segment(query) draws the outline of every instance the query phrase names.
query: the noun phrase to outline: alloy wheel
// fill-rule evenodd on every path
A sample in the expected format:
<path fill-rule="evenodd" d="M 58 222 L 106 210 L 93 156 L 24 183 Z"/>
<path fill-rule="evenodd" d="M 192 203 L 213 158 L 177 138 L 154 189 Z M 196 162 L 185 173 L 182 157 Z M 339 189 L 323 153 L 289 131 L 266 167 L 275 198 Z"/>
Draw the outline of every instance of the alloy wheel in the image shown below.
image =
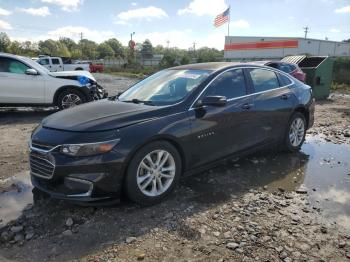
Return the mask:
<path fill-rule="evenodd" d="M 142 193 L 147 196 L 155 197 L 160 195 L 167 191 L 172 184 L 174 180 L 176 172 L 176 166 L 174 158 L 170 153 L 165 150 L 156 150 L 149 153 L 143 158 L 138 167 L 137 172 L 137 184 Z"/>
<path fill-rule="evenodd" d="M 302 143 L 304 136 L 305 129 L 304 122 L 301 118 L 295 118 L 292 123 L 290 127 L 289 134 L 289 139 L 292 146 L 296 147 L 300 145 Z"/>
<path fill-rule="evenodd" d="M 67 108 L 73 107 L 77 105 L 82 104 L 82 100 L 81 99 L 78 95 L 74 94 L 68 94 L 64 96 L 62 100 L 62 108 L 66 109 Z"/>

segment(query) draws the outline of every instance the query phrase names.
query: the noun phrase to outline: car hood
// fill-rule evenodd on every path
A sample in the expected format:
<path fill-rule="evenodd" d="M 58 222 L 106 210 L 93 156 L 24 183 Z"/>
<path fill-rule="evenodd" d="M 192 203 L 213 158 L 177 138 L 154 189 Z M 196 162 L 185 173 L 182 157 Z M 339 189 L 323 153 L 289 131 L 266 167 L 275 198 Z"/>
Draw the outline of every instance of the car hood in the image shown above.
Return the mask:
<path fill-rule="evenodd" d="M 161 107 L 152 106 L 148 106 L 141 104 L 127 103 L 105 99 L 94 102 L 87 103 L 82 105 L 61 111 L 51 115 L 43 120 L 42 126 L 48 128 L 69 131 L 86 132 L 103 131 L 120 128 L 157 118 L 160 113 L 151 113 L 154 112 L 161 111 Z"/>
<path fill-rule="evenodd" d="M 92 74 L 90 72 L 86 71 L 76 70 L 78 71 L 66 71 L 54 72 L 50 72 L 50 75 L 55 77 L 64 78 L 71 79 L 75 77 L 82 76 L 84 76 L 96 82 L 96 80 Z"/>

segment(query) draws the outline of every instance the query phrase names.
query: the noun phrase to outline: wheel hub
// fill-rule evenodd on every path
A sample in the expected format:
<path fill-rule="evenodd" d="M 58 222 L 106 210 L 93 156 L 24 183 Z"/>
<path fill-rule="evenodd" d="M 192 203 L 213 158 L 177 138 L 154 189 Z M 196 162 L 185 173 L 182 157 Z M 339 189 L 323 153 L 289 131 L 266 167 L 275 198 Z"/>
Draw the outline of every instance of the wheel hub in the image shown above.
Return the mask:
<path fill-rule="evenodd" d="M 156 150 L 146 155 L 140 163 L 137 172 L 137 182 L 138 186 L 142 193 L 148 196 L 158 196 L 164 193 L 170 187 L 173 182 L 175 175 L 176 170 L 174 157 L 170 153 L 165 150 Z"/>

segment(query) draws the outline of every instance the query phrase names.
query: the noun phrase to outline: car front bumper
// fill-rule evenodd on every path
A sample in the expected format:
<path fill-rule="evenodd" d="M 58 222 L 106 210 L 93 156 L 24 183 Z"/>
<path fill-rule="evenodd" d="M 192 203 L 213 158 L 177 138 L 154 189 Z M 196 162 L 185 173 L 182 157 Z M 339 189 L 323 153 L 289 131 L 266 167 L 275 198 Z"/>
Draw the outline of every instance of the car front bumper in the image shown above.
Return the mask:
<path fill-rule="evenodd" d="M 92 101 L 106 98 L 108 97 L 108 93 L 103 87 L 98 84 L 95 84 L 89 87 L 83 87 L 83 90 L 85 94 L 88 99 L 89 102 Z"/>
<path fill-rule="evenodd" d="M 30 157 L 30 168 L 31 180 L 34 187 L 48 194 L 53 198 L 72 201 L 83 202 L 102 202 L 120 198 L 123 178 L 123 167 L 124 157 L 117 152 L 112 151 L 106 154 L 98 156 L 73 158 L 64 155 L 58 152 L 42 152 L 31 148 Z"/>

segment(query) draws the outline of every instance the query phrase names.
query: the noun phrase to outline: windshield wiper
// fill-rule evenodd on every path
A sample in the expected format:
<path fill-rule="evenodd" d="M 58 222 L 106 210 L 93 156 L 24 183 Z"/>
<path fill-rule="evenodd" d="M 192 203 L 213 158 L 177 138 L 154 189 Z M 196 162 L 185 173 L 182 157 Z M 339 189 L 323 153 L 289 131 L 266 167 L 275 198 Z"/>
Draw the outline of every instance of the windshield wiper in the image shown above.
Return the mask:
<path fill-rule="evenodd" d="M 152 101 L 148 101 L 140 100 L 135 98 L 131 100 L 124 100 L 121 102 L 132 103 L 138 104 L 141 103 L 146 105 L 150 105 L 154 106 L 154 103 Z"/>

